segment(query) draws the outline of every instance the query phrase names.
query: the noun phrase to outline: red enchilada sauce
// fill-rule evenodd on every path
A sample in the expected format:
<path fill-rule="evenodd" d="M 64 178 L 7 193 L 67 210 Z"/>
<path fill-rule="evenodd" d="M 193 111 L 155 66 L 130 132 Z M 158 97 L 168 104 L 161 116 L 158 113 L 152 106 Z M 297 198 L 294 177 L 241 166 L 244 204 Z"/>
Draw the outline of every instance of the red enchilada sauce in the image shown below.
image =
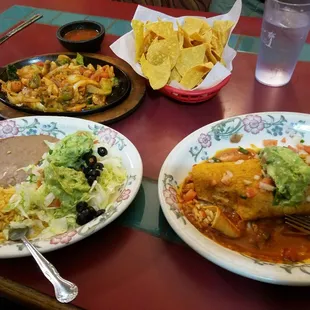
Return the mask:
<path fill-rule="evenodd" d="M 191 176 L 188 176 L 182 186 L 179 198 L 180 200 L 180 207 L 183 213 L 190 222 L 202 233 L 211 239 L 227 248 L 238 252 L 261 260 L 275 262 L 283 262 L 287 263 L 292 262 L 299 262 L 310 258 L 310 235 L 306 235 L 293 229 L 284 222 L 284 218 L 268 218 L 251 221 L 242 221 L 238 214 L 234 210 L 227 208 L 223 209 L 224 214 L 239 228 L 242 233 L 239 238 L 230 238 L 217 231 L 197 220 L 192 212 L 197 202 L 196 195 Z M 226 149 L 216 153 L 214 159 L 221 161 L 231 161 L 246 160 L 256 156 L 255 151 L 248 149 L 244 151 L 235 149 Z M 186 197 L 191 193 L 192 198 L 186 201 Z"/>
<path fill-rule="evenodd" d="M 68 32 L 64 35 L 64 37 L 66 40 L 75 41 L 80 41 L 92 39 L 98 35 L 98 31 L 97 31 L 93 29 L 76 29 Z"/>

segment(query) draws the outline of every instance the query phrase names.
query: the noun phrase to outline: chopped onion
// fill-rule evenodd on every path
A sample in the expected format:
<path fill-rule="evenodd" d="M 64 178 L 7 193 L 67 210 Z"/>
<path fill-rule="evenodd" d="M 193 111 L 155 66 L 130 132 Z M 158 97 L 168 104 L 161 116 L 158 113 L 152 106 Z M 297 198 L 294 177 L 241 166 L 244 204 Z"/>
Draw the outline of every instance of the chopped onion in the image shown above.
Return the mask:
<path fill-rule="evenodd" d="M 44 207 L 48 207 L 53 201 L 55 199 L 55 195 L 52 193 L 50 193 L 45 197 L 44 202 Z"/>
<path fill-rule="evenodd" d="M 243 160 L 239 160 L 234 163 L 237 165 L 239 165 L 243 163 L 245 161 Z"/>
<path fill-rule="evenodd" d="M 248 180 L 243 180 L 244 184 L 248 185 L 252 184 L 252 182 Z"/>
<path fill-rule="evenodd" d="M 267 184 L 263 182 L 259 182 L 259 188 L 267 191 L 274 191 L 276 187 L 269 184 Z"/>
<path fill-rule="evenodd" d="M 259 180 L 260 178 L 260 176 L 259 175 L 255 175 L 254 178 L 254 180 Z"/>
<path fill-rule="evenodd" d="M 230 179 L 233 177 L 233 173 L 231 171 L 227 170 L 224 174 L 221 180 L 222 183 L 226 185 L 228 185 L 230 183 Z"/>

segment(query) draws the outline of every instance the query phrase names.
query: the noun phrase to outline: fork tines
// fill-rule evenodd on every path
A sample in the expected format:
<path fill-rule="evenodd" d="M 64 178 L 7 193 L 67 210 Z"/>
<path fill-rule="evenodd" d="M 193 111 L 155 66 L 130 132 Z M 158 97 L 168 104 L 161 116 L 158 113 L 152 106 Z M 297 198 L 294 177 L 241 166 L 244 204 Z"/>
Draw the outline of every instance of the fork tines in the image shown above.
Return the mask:
<path fill-rule="evenodd" d="M 310 217 L 308 216 L 290 215 L 286 215 L 285 218 L 285 223 L 298 230 L 305 233 L 310 234 Z"/>

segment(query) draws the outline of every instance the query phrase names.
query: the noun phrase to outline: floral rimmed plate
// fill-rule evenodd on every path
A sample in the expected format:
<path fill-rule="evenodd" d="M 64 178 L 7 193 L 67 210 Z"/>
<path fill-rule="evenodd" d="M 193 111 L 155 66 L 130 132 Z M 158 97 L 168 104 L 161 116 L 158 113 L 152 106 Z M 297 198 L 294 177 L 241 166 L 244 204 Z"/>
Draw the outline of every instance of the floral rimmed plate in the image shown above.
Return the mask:
<path fill-rule="evenodd" d="M 96 135 L 101 141 L 110 145 L 112 152 L 116 155 L 121 157 L 124 166 L 127 172 L 127 178 L 123 186 L 119 190 L 119 194 L 113 205 L 106 210 L 105 214 L 84 225 L 60 235 L 53 236 L 50 240 L 34 240 L 33 243 L 41 252 L 47 252 L 55 250 L 76 242 L 94 233 L 107 225 L 118 217 L 130 204 L 136 195 L 141 184 L 143 172 L 142 163 L 139 153 L 133 144 L 124 136 L 118 132 L 106 126 L 93 122 L 76 118 L 49 116 L 37 116 L 35 117 L 26 117 L 0 121 L 0 139 L 16 136 L 45 135 L 49 135 L 61 139 L 67 135 L 75 132 L 78 130 L 84 130 L 89 131 Z M 29 252 L 24 248 L 23 244 L 9 241 L 5 243 L 0 243 L 0 258 L 6 258 L 22 256 L 28 256 Z"/>
<path fill-rule="evenodd" d="M 174 230 L 187 244 L 204 257 L 216 264 L 226 269 L 243 276 L 264 282 L 285 285 L 310 285 L 310 263 L 280 264 L 266 262 L 243 255 L 223 247 L 204 236 L 180 213 L 177 204 L 175 188 L 181 183 L 191 170 L 192 165 L 213 156 L 217 151 L 225 148 L 238 146 L 247 147 L 254 144 L 260 147 L 264 139 L 275 139 L 279 141 L 285 137 L 288 144 L 295 145 L 297 140 L 303 139 L 306 144 L 310 144 L 310 115 L 306 114 L 282 112 L 270 112 L 266 113 L 251 114 L 238 116 L 212 123 L 201 128 L 191 134 L 181 141 L 171 152 L 166 159 L 161 169 L 159 177 L 159 196 L 162 209 L 167 220 Z M 243 134 L 242 140 L 237 144 L 232 144 L 229 140 L 232 134 Z"/>

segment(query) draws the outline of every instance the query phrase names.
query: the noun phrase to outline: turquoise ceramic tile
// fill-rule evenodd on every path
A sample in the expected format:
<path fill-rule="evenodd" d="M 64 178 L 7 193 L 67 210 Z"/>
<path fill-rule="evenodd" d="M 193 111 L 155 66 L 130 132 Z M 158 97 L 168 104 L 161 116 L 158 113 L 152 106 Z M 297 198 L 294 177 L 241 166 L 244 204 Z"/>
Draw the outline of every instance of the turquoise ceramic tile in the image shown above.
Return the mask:
<path fill-rule="evenodd" d="M 310 61 L 310 44 L 305 44 L 301 52 L 299 59 L 301 61 Z"/>
<path fill-rule="evenodd" d="M 137 229 L 144 231 L 155 236 L 163 238 L 173 242 L 183 242 L 179 238 L 174 232 L 166 220 L 161 210 L 158 195 L 158 189 L 157 182 L 143 177 L 142 185 L 136 197 L 128 209 L 121 215 L 117 221 L 120 225 Z"/>
<path fill-rule="evenodd" d="M 12 19 L 17 20 L 23 20 L 31 14 L 34 10 L 34 8 L 32 7 L 22 6 L 14 5 L 5 11 L 1 14 L 2 18 Z"/>
<path fill-rule="evenodd" d="M 84 20 L 87 16 L 88 15 L 78 14 L 72 13 L 62 12 L 58 17 L 52 20 L 51 24 L 54 25 L 61 26 L 67 23 L 73 22 L 75 21 Z"/>
<path fill-rule="evenodd" d="M 6 32 L 9 29 L 18 23 L 18 21 L 17 20 L 9 19 L 4 19 L 0 14 L 0 33 Z"/>
<path fill-rule="evenodd" d="M 44 9 L 39 8 L 35 8 L 35 12 L 34 10 L 33 14 L 41 14 L 44 16 L 36 22 L 46 24 L 51 24 L 52 20 L 58 17 L 61 13 L 60 11 Z"/>
<path fill-rule="evenodd" d="M 237 42 L 239 37 L 239 35 L 232 34 L 230 37 L 229 42 L 230 43 L 228 43 L 231 48 L 235 48 Z"/>
<path fill-rule="evenodd" d="M 111 25 L 114 20 L 114 19 L 104 17 L 96 16 L 88 16 L 87 15 L 86 20 L 94 21 L 99 23 L 103 25 L 106 29 Z"/>
<path fill-rule="evenodd" d="M 115 20 L 115 22 L 111 24 L 109 28 L 107 29 L 107 33 L 119 36 L 121 36 L 128 32 L 132 30 L 130 21 L 120 20 Z"/>
<path fill-rule="evenodd" d="M 257 54 L 259 50 L 260 42 L 260 38 L 258 37 L 256 37 L 242 36 L 238 49 L 238 51 L 242 52 L 255 53 Z"/>

